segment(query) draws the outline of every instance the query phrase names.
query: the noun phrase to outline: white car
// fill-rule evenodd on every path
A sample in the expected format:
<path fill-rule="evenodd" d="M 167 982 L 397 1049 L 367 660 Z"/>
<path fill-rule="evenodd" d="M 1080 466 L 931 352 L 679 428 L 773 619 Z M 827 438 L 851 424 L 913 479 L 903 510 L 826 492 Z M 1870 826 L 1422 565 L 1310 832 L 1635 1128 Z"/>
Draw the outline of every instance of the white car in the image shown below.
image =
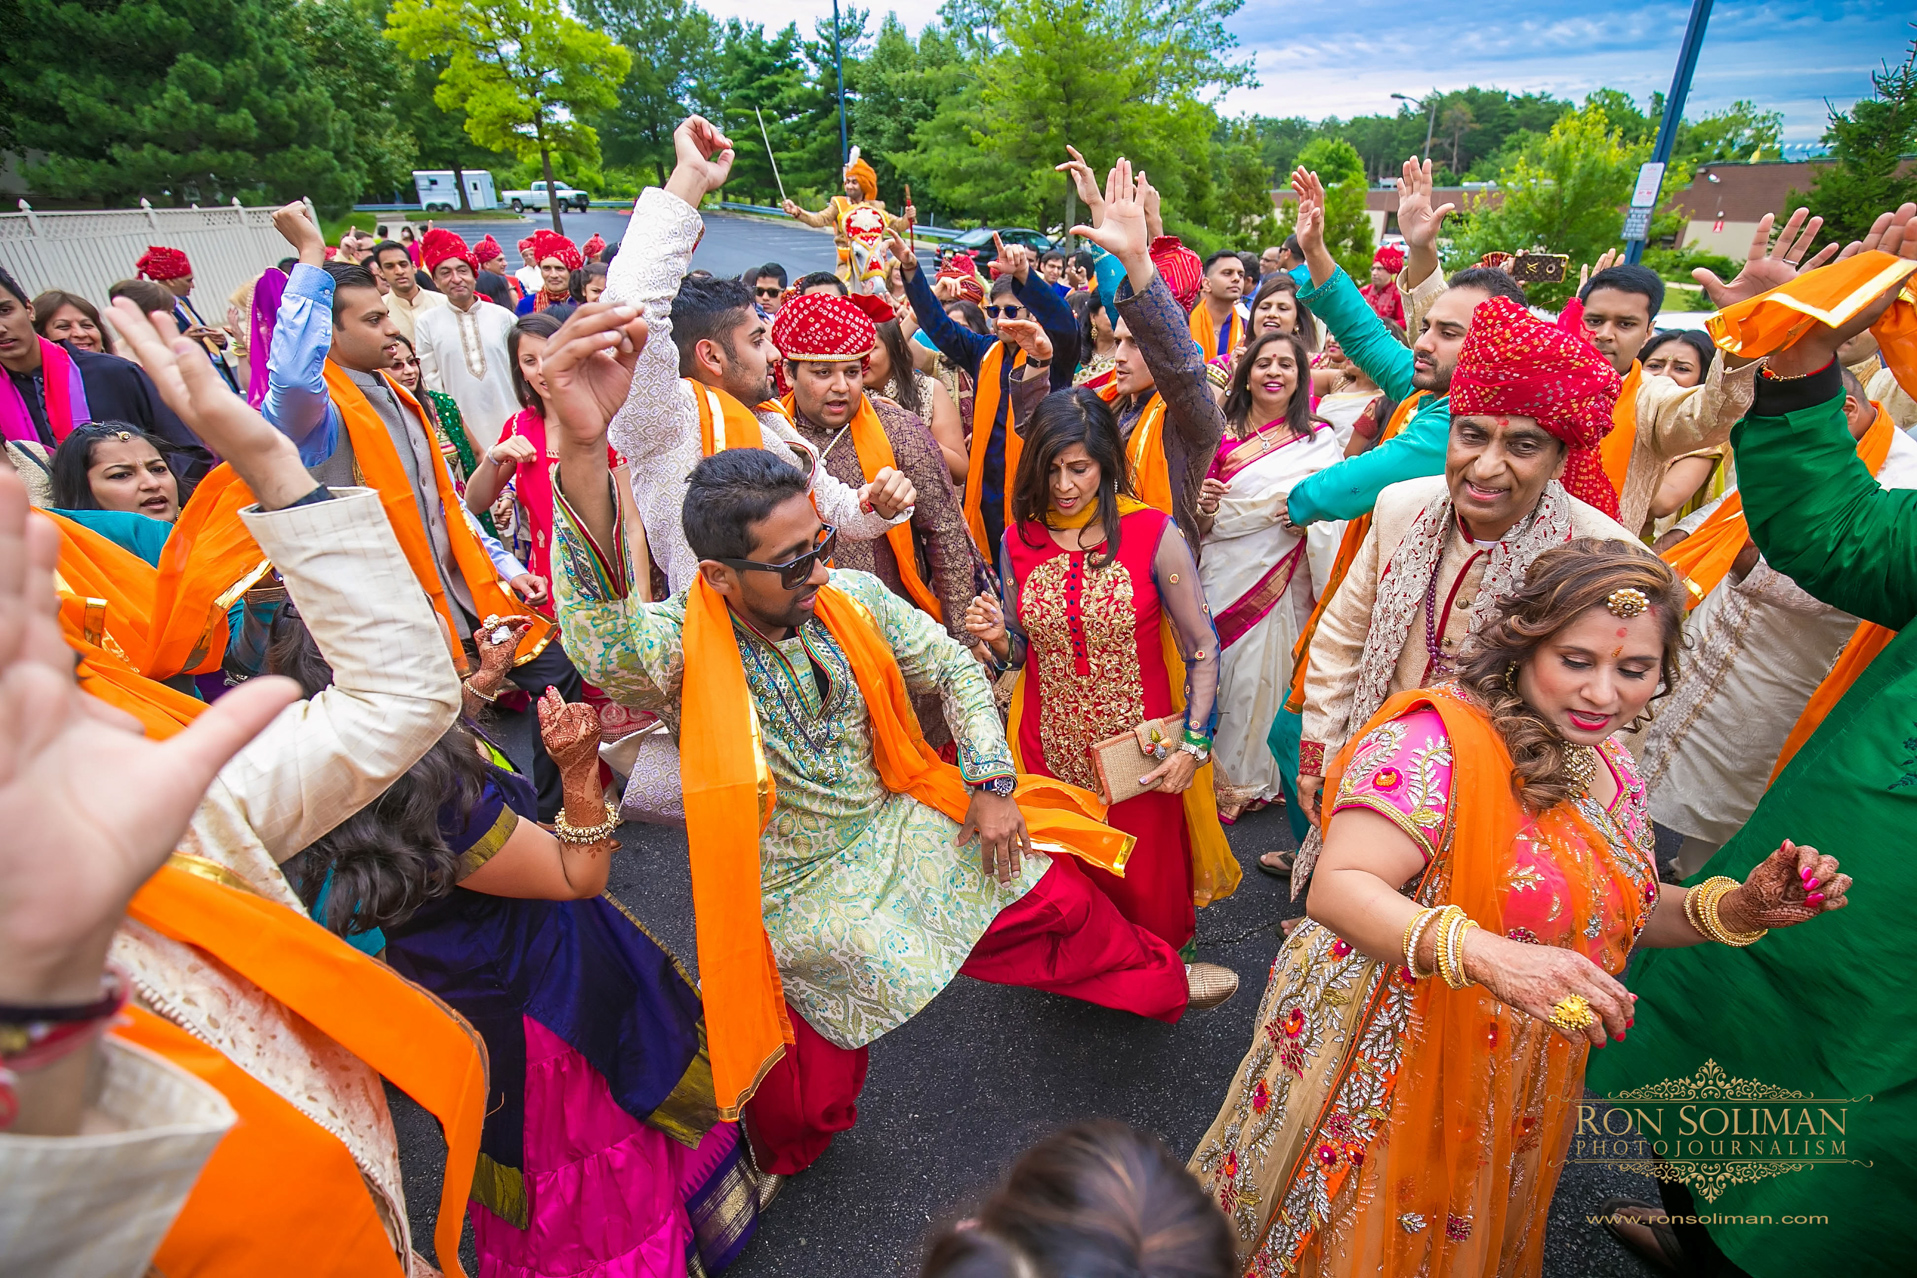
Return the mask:
<path fill-rule="evenodd" d="M 516 213 L 528 210 L 543 211 L 547 209 L 549 196 L 548 183 L 536 180 L 527 190 L 512 190 L 505 193 L 505 200 Z M 589 210 L 591 197 L 588 193 L 571 188 L 563 183 L 553 183 L 551 187 L 550 196 L 556 199 L 562 209 L 570 207 L 582 212 Z"/>

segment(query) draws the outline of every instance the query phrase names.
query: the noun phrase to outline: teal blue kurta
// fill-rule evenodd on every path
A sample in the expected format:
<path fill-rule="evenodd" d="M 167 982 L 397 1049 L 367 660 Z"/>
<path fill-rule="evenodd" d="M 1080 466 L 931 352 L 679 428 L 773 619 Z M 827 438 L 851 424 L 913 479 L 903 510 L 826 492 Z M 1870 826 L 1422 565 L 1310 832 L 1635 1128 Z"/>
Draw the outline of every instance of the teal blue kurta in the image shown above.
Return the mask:
<path fill-rule="evenodd" d="M 1400 434 L 1362 454 L 1329 467 L 1301 481 L 1290 491 L 1288 512 L 1295 523 L 1350 520 L 1369 513 L 1382 489 L 1395 482 L 1443 473 L 1449 433 L 1450 407 L 1448 395 L 1426 401 L 1412 416 Z M 1342 268 L 1338 268 L 1322 287 L 1302 289 L 1298 297 L 1322 320 L 1345 353 L 1394 400 L 1402 400 L 1413 394 L 1413 352 L 1392 334 Z"/>
<path fill-rule="evenodd" d="M 1587 1081 L 1601 1095 L 1693 1074 L 1708 1059 L 1734 1078 L 1756 1080 L 1822 1098 L 1875 1097 L 1849 1108 L 1844 1165 L 1825 1164 L 1729 1188 L 1698 1210 L 1722 1217 L 1828 1216 L 1828 1226 L 1711 1224 L 1712 1238 L 1737 1265 L 1761 1278 L 1842 1271 L 1850 1278 L 1911 1273 L 1910 1222 L 1917 1217 L 1917 911 L 1910 898 L 1912 833 L 1917 826 L 1917 630 L 1906 626 L 1917 612 L 1917 491 L 1881 489 L 1856 455 L 1841 409 L 1843 390 L 1834 369 L 1801 382 L 1758 382 L 1757 401 L 1732 438 L 1751 532 L 1770 564 L 1826 603 L 1903 632 L 1863 674 L 1771 787 L 1746 824 L 1699 873 L 1743 878 L 1787 837 L 1835 856 L 1856 881 L 1846 911 L 1771 935 L 1746 950 L 1713 945 L 1647 953 L 1631 981 L 1639 996 L 1637 1023 L 1627 1042 L 1593 1054 Z"/>

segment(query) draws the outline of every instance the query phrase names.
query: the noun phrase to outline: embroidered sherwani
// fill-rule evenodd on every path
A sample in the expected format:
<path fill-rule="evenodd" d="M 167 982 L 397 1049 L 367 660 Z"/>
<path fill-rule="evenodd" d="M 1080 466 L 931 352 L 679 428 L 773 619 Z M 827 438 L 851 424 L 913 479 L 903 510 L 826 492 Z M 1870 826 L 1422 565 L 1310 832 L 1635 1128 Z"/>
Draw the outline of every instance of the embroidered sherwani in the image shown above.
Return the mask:
<path fill-rule="evenodd" d="M 883 786 L 876 768 L 869 711 L 841 649 L 821 621 L 809 621 L 787 640 L 772 642 L 734 619 L 734 630 L 778 801 L 760 842 L 764 921 L 788 1002 L 823 1036 L 838 1047 L 859 1048 L 906 1021 L 948 985 L 999 912 L 1023 896 L 1051 866 L 1025 858 L 1018 878 L 1004 886 L 982 872 L 976 850 L 955 847 L 958 825 L 941 812 Z M 638 603 L 610 584 L 625 581 L 581 532 L 561 501 L 554 561 L 556 598 L 566 647 L 588 679 L 618 702 L 658 713 L 677 733 L 683 672 L 684 592 L 660 603 Z M 1012 772 L 1007 741 L 981 667 L 937 623 L 868 574 L 835 569 L 831 583 L 869 610 L 896 657 L 908 692 L 937 697 L 958 743 L 958 767 L 969 780 Z"/>
<path fill-rule="evenodd" d="M 513 313 L 478 296 L 464 312 L 452 304 L 414 312 L 414 339 L 424 388 L 453 395 L 474 444 L 483 451 L 497 443 L 505 422 L 520 410 L 512 380 L 506 341 L 516 321 Z"/>
<path fill-rule="evenodd" d="M 638 307 L 650 327 L 648 341 L 636 364 L 628 397 L 609 425 L 609 440 L 629 464 L 634 495 L 653 563 L 663 571 L 671 591 L 689 586 L 698 562 L 686 542 L 681 520 L 688 475 L 702 457 L 699 411 L 691 385 L 679 375 L 679 353 L 672 339 L 671 305 L 704 229 L 698 210 L 661 188 L 647 188 L 636 202 L 621 252 L 612 261 L 602 301 Z M 882 536 L 889 526 L 913 518 L 909 508 L 891 521 L 861 509 L 856 489 L 815 468 L 797 432 L 781 410 L 753 408 L 764 433 L 763 445 L 783 460 L 813 474 L 814 494 L 822 520 L 838 527 L 842 541 L 865 541 Z"/>
<path fill-rule="evenodd" d="M 1355 729 L 1362 726 L 1390 694 L 1430 684 L 1454 672 L 1463 641 L 1487 621 L 1500 597 L 1520 583 L 1531 559 L 1544 549 L 1582 535 L 1636 542 L 1626 528 L 1550 483 L 1538 509 L 1509 531 L 1506 540 L 1524 552 L 1494 553 L 1500 543 L 1472 543 L 1449 510 L 1448 493 L 1443 475 L 1396 483 L 1379 494 L 1372 526 L 1347 575 L 1324 612 L 1311 645 L 1305 687 L 1301 772 L 1318 776 Z M 1374 655 L 1371 687 L 1361 695 L 1368 638 L 1382 609 L 1398 611 L 1408 623 L 1396 654 Z M 1422 531 L 1421 518 L 1440 501 L 1448 511 L 1441 536 L 1434 538 Z M 1496 559 L 1501 564 L 1490 595 L 1485 594 L 1487 571 Z M 1539 526 L 1546 518 L 1555 525 L 1548 530 Z"/>
<path fill-rule="evenodd" d="M 385 294 L 388 310 L 396 325 L 407 339 L 416 343 L 416 324 L 419 317 L 426 312 L 450 305 L 445 294 L 417 287 L 410 301 L 394 290 Z"/>

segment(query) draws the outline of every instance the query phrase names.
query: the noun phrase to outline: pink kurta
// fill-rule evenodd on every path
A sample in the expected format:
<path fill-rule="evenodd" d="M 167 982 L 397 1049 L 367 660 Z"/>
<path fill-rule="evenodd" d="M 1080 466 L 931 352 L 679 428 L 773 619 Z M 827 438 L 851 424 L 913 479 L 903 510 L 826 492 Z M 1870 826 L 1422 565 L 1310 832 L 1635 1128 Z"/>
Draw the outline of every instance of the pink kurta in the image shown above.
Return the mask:
<path fill-rule="evenodd" d="M 1005 537 L 1010 569 L 1017 586 L 1016 621 L 1029 640 L 1022 714 L 1016 730 L 1023 769 L 1098 790 L 1090 745 L 1175 712 L 1162 635 L 1164 615 L 1152 563 L 1172 519 L 1161 511 L 1143 508 L 1121 517 L 1117 561 L 1099 568 L 1088 561 L 1103 553 L 1064 550 L 1039 523 L 1025 523 Z M 1180 948 L 1195 934 L 1190 852 L 1183 803 L 1179 795 L 1147 793 L 1111 807 L 1107 821 L 1138 840 L 1122 879 L 1088 866 L 1085 871 L 1127 919 Z"/>

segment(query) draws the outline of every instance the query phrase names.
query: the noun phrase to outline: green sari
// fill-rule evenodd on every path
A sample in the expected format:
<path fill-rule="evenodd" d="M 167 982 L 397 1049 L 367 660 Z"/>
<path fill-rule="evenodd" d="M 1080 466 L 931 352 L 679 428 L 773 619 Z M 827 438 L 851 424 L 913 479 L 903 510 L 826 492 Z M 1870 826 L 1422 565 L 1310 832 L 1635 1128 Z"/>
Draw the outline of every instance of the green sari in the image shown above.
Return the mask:
<path fill-rule="evenodd" d="M 1902 632 L 1869 666 L 1767 792 L 1745 826 L 1699 873 L 1743 878 L 1787 838 L 1837 857 L 1857 882 L 1842 913 L 1770 935 L 1747 950 L 1710 945 L 1646 953 L 1629 982 L 1640 998 L 1631 1038 L 1593 1055 L 1586 1083 L 1601 1096 L 1693 1075 L 1708 1059 L 1733 1080 L 1754 1080 L 1821 1099 L 1849 1098 L 1841 1158 L 1726 1186 L 1714 1200 L 1696 1195 L 1713 1241 L 1739 1266 L 1758 1278 L 1842 1271 L 1850 1278 L 1910 1273 L 1909 1223 L 1917 1218 L 1917 931 L 1910 894 L 1911 832 L 1917 829 L 1917 630 L 1906 626 L 1917 613 L 1917 491 L 1881 489 L 1858 459 L 1842 413 L 1843 391 L 1834 368 L 1799 382 L 1760 382 L 1755 405 L 1732 436 L 1751 534 L 1771 564 L 1821 601 Z M 1789 1216 L 1825 1217 L 1828 1224 L 1784 1226 Z"/>

